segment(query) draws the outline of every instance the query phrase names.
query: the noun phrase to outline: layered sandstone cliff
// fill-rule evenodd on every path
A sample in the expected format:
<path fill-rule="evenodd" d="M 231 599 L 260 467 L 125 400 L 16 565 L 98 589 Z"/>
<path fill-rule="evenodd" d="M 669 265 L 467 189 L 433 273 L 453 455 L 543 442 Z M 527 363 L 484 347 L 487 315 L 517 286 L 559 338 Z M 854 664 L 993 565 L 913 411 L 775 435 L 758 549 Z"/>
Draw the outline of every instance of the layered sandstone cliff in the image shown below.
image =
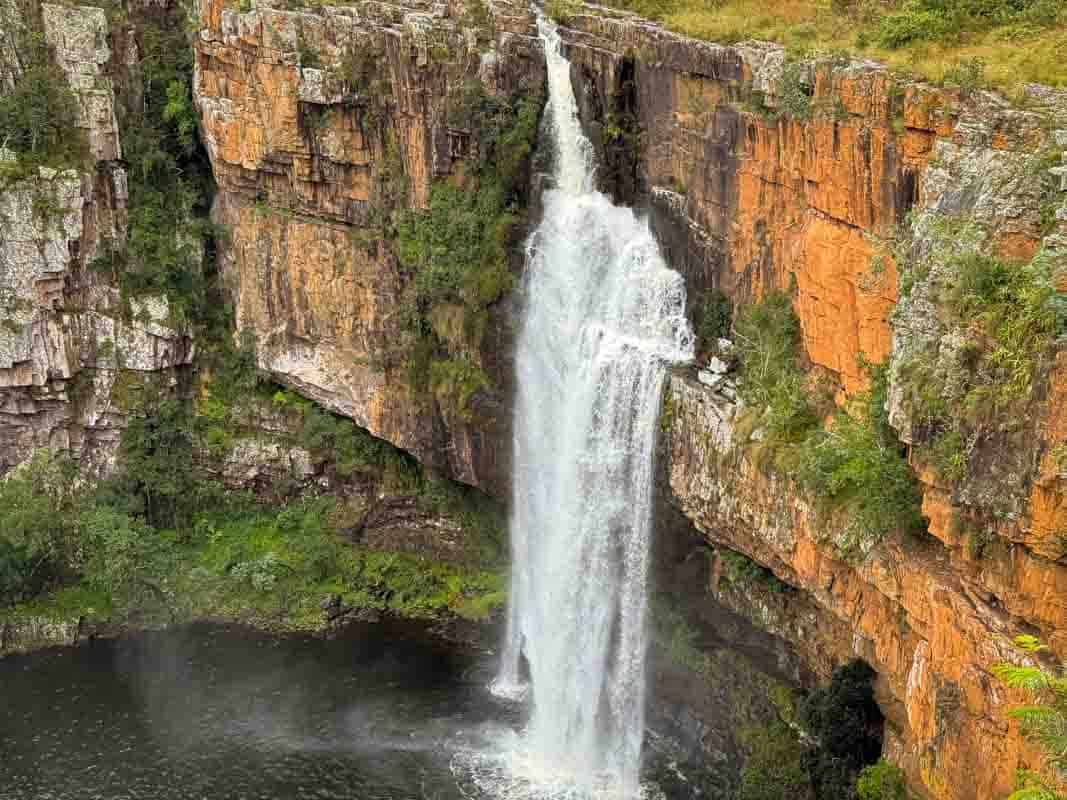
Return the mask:
<path fill-rule="evenodd" d="M 506 299 L 489 310 L 489 324 L 463 344 L 464 354 L 491 379 L 460 407 L 444 398 L 412 386 L 404 361 L 416 347 L 404 316 L 412 275 L 401 267 L 390 228 L 399 212 L 428 205 L 432 186 L 445 180 L 461 186 L 481 168 L 478 144 L 484 133 L 456 119 L 472 90 L 503 101 L 525 97 L 540 104 L 544 91 L 544 64 L 531 13 L 523 3 L 359 3 L 290 12 L 262 2 L 247 12 L 205 0 L 200 7 L 196 91 L 204 136 L 219 187 L 214 218 L 229 231 L 219 262 L 235 301 L 237 328 L 255 334 L 259 365 L 277 379 L 418 457 L 424 464 L 458 480 L 501 492 L 507 477 L 511 330 L 514 317 Z"/>
<path fill-rule="evenodd" d="M 744 553 L 800 591 L 787 594 L 738 592 L 713 579 L 706 600 L 729 605 L 793 644 L 811 669 L 823 675 L 854 656 L 877 668 L 879 699 L 887 719 L 886 755 L 906 768 L 915 790 L 938 798 L 989 798 L 1010 792 L 1016 768 L 1036 762 L 1002 712 L 1010 699 L 988 671 L 991 664 L 1014 657 L 1009 637 L 1034 631 L 1063 656 L 1067 626 L 1067 567 L 1060 561 L 1067 524 L 1067 482 L 1061 461 L 1064 410 L 1062 342 L 1039 367 L 1024 409 L 967 438 L 960 475 L 948 481 L 931 467 L 924 426 L 911 418 L 905 392 L 910 364 L 920 357 L 939 364 L 952 361 L 970 334 L 944 311 L 944 292 L 953 277 L 932 253 L 955 238 L 939 233 L 941 220 L 959 220 L 959 239 L 975 234 L 979 250 L 1022 268 L 1037 254 L 1050 262 L 1061 293 L 1067 286 L 1067 204 L 1062 157 L 1067 138 L 1067 95 L 1027 86 L 1024 109 L 984 92 L 930 86 L 891 74 L 875 64 L 828 58 L 794 62 L 777 46 L 749 43 L 728 47 L 677 37 L 637 18 L 600 9 L 571 16 L 566 34 L 587 128 L 600 145 L 606 190 L 645 205 L 674 266 L 684 273 L 695 314 L 708 291 L 721 290 L 738 306 L 777 290 L 789 292 L 800 323 L 805 360 L 845 400 L 868 385 L 864 362 L 890 364 L 889 415 L 920 479 L 930 537 L 919 540 L 892 537 L 859 563 L 838 556 L 833 541 L 850 520 L 822 514 L 792 479 L 753 457 L 750 426 L 735 426 L 742 411 L 730 381 L 697 380 L 696 372 L 679 371 L 669 386 L 670 423 L 662 458 L 668 498 L 711 543 Z M 992 545 L 975 548 L 967 535 Z"/>

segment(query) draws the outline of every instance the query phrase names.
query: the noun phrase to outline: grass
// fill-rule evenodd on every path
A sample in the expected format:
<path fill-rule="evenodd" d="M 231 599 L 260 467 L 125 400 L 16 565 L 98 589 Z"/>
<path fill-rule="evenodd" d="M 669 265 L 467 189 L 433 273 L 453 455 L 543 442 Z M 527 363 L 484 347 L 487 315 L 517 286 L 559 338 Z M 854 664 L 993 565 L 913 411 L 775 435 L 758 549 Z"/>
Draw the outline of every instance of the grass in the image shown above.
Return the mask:
<path fill-rule="evenodd" d="M 774 470 L 790 476 L 817 501 L 817 508 L 828 518 L 842 523 L 825 526 L 834 531 L 832 539 L 840 557 L 864 557 L 872 547 L 892 533 L 921 530 L 920 499 L 915 480 L 886 417 L 887 381 L 885 368 L 871 368 L 871 390 L 856 397 L 847 409 L 836 410 L 827 426 L 822 422 L 832 407 L 824 392 L 807 378 L 799 358 L 801 347 L 799 321 L 786 294 L 776 292 L 740 310 L 733 331 L 741 356 L 740 391 L 749 408 L 743 421 L 751 429 L 761 430 L 759 441 L 748 445 L 750 455 L 761 465 L 766 460 Z"/>
<path fill-rule="evenodd" d="M 795 55 L 818 51 L 848 52 L 879 60 L 889 66 L 938 83 L 950 79 L 961 64 L 984 62 L 984 80 L 990 86 L 1011 91 L 1029 82 L 1067 87 L 1067 13 L 1053 0 L 1017 0 L 996 4 L 973 0 L 786 0 L 773 3 L 745 0 L 610 0 L 609 4 L 656 19 L 675 32 L 725 44 L 756 38 L 784 44 Z"/>
<path fill-rule="evenodd" d="M 901 261 L 903 273 L 922 283 L 941 309 L 946 332 L 938 341 L 916 349 L 903 358 L 896 371 L 904 408 L 916 426 L 918 454 L 948 484 L 963 484 L 972 473 L 972 451 L 1002 436 L 1019 435 L 1030 419 L 1032 403 L 1041 396 L 1054 355 L 1067 339 L 1067 296 L 1056 289 L 1056 277 L 1065 267 L 1064 257 L 1053 249 L 1042 249 L 1027 263 L 1009 263 L 990 254 L 982 233 L 968 222 L 951 221 L 932 228 L 931 245 L 921 260 Z"/>

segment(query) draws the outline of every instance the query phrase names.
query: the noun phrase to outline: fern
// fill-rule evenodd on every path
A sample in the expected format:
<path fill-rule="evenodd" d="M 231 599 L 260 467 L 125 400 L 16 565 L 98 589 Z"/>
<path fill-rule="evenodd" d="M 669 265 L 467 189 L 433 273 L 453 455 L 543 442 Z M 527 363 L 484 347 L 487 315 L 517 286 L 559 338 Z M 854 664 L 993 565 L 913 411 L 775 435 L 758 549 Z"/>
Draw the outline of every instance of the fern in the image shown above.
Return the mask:
<path fill-rule="evenodd" d="M 1048 689 L 1052 676 L 1037 667 L 1019 666 L 1004 663 L 996 665 L 991 669 L 994 675 L 1010 688 L 1023 689 L 1032 692 L 1039 692 Z"/>
<path fill-rule="evenodd" d="M 1061 668 L 1058 674 L 1036 666 L 1024 666 L 1003 663 L 992 666 L 992 673 L 1009 688 L 1026 690 L 1034 701 L 1008 710 L 1008 716 L 1018 722 L 1024 736 L 1041 747 L 1045 755 L 1045 768 L 1059 774 L 1067 767 L 1067 680 Z M 1016 790 L 1007 800 L 1065 800 L 1045 780 L 1041 774 L 1023 771 L 1018 774 Z M 1015 646 L 1024 653 L 1033 654 L 1048 650 L 1035 636 L 1026 635 L 1015 638 Z"/>

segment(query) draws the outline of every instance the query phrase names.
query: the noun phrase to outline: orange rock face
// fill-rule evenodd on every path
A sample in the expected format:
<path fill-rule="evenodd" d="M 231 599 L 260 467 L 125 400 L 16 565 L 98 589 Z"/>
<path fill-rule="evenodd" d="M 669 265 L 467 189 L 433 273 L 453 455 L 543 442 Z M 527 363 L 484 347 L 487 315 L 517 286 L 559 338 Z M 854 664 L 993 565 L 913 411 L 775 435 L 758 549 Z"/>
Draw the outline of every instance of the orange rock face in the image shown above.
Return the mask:
<path fill-rule="evenodd" d="M 855 564 L 836 558 L 831 540 L 834 527 L 847 521 L 823 519 L 803 501 L 791 481 L 762 473 L 733 442 L 730 420 L 737 412 L 732 404 L 691 379 L 678 374 L 668 388 L 675 411 L 666 449 L 672 500 L 710 541 L 740 551 L 772 569 L 780 578 L 803 591 L 799 599 L 786 601 L 758 597 L 733 598 L 732 606 L 792 643 L 818 673 L 826 676 L 835 665 L 858 656 L 878 670 L 877 698 L 887 719 L 886 755 L 906 769 L 913 784 L 931 797 L 976 800 L 1006 795 L 1013 787 L 1015 768 L 1037 765 L 1037 759 L 1003 715 L 1009 695 L 988 672 L 988 666 L 1015 657 L 1008 639 L 1021 620 L 1040 622 L 1050 641 L 1067 631 L 1067 610 L 1060 599 L 1066 586 L 1047 583 L 1061 580 L 1064 572 L 1034 574 L 1035 558 L 1027 557 L 1002 578 L 1012 583 L 990 592 L 991 579 L 934 540 L 893 543 L 875 550 L 864 564 Z"/>
<path fill-rule="evenodd" d="M 195 91 L 204 136 L 219 187 L 214 216 L 230 233 L 223 241 L 220 263 L 235 300 L 238 329 L 255 335 L 258 363 L 274 377 L 404 449 L 446 476 L 501 493 L 507 478 L 510 317 L 505 309 L 492 309 L 485 341 L 473 343 L 473 358 L 493 379 L 494 391 L 481 390 L 468 413 L 459 413 L 429 394 L 412 391 L 404 363 L 415 345 L 404 324 L 404 292 L 410 278 L 397 262 L 389 229 L 400 211 L 427 206 L 433 181 L 455 180 L 478 169 L 477 132 L 451 123 L 471 86 L 479 84 L 487 95 L 505 98 L 524 92 L 535 99 L 544 95 L 544 65 L 527 7 L 495 2 L 490 26 L 475 22 L 461 2 L 433 9 L 421 2 L 364 2 L 304 12 L 259 9 L 243 13 L 217 0 L 201 2 Z"/>
<path fill-rule="evenodd" d="M 578 14 L 569 36 L 571 57 L 588 82 L 578 101 L 592 131 L 602 109 L 628 109 L 643 132 L 636 182 L 651 198 L 652 222 L 674 266 L 686 276 L 691 305 L 715 288 L 742 304 L 773 290 L 789 292 L 801 324 L 804 353 L 810 364 L 837 377 L 841 400 L 867 387 L 861 359 L 881 364 L 938 334 L 938 302 L 905 304 L 896 243 L 904 232 L 923 245 L 921 224 L 962 216 L 986 231 L 990 251 L 1009 261 L 1027 261 L 1042 247 L 1063 247 L 1047 235 L 1047 178 L 1038 162 L 1051 144 L 1040 115 L 991 100 L 920 84 L 900 84 L 874 64 L 805 63 L 786 76 L 782 49 L 757 42 L 728 47 L 685 39 L 641 20 Z M 931 537 L 923 542 L 889 543 L 861 566 L 837 559 L 831 540 L 849 521 L 816 515 L 788 478 L 761 472 L 732 442 L 729 402 L 694 381 L 675 377 L 671 389 L 676 418 L 665 457 L 673 501 L 708 539 L 747 554 L 802 591 L 796 602 L 762 598 L 746 609 L 751 619 L 791 641 L 821 675 L 849 657 L 863 657 L 879 671 L 878 697 L 888 720 L 886 754 L 904 766 L 914 787 L 932 798 L 987 800 L 1010 792 L 1015 769 L 1038 761 L 1002 715 L 1008 696 L 987 672 L 991 664 L 1014 656 L 1008 638 L 1035 629 L 1061 655 L 1067 652 L 1067 569 L 1061 563 L 1067 544 L 1067 375 L 1062 351 L 1045 389 L 1039 389 L 1015 438 L 974 460 L 975 480 L 963 487 L 943 485 L 915 453 Z M 1051 114 L 1067 105 L 1067 98 L 1053 93 L 1034 98 Z"/>

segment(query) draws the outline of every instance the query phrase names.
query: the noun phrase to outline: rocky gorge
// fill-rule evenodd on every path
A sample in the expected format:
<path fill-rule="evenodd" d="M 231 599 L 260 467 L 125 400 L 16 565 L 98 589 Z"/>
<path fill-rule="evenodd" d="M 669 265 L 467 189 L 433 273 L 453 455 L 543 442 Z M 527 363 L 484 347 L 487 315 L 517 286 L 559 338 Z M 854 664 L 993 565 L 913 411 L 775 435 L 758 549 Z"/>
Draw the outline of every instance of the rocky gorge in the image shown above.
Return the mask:
<path fill-rule="evenodd" d="M 1006 689 L 989 671 L 996 662 L 1029 660 L 1010 645 L 1014 635 L 1033 634 L 1062 658 L 1067 642 L 1067 364 L 1062 331 L 1006 330 L 1029 306 L 977 306 L 957 292 L 969 269 L 1010 269 L 1060 302 L 1067 289 L 1067 92 L 1032 84 L 1013 100 L 970 86 L 934 85 L 869 62 L 835 54 L 797 57 L 763 41 L 722 45 L 686 38 L 631 14 L 597 6 L 574 6 L 560 27 L 585 132 L 597 152 L 601 190 L 645 213 L 670 265 L 684 276 L 691 320 L 700 335 L 697 364 L 673 369 L 665 393 L 657 467 L 657 586 L 683 600 L 687 654 L 697 653 L 710 691 L 686 711 L 694 677 L 679 668 L 671 632 L 659 636 L 655 666 L 666 724 L 689 732 L 700 758 L 744 761 L 743 727 L 775 715 L 774 685 L 808 690 L 857 657 L 873 667 L 885 758 L 902 768 L 918 796 L 970 800 L 1008 795 L 1018 769 L 1037 767 L 1041 756 L 1003 712 L 1023 694 Z M 467 507 L 425 508 L 379 473 L 340 474 L 332 456 L 299 436 L 308 399 L 396 449 L 422 473 L 479 502 L 509 501 L 514 363 L 526 231 L 536 219 L 543 180 L 533 148 L 547 77 L 532 10 L 511 0 L 307 5 L 203 0 L 186 14 L 193 65 L 188 94 L 213 182 L 209 221 L 218 232 L 194 254 L 232 308 L 226 336 L 253 344 L 255 369 L 276 386 L 278 399 L 219 410 L 211 405 L 215 342 L 166 292 L 132 291 L 97 262 L 131 238 L 130 168 L 121 128 L 137 105 L 148 46 L 139 26 L 178 7 L 138 2 L 123 8 L 50 4 L 20 6 L 11 0 L 0 37 L 0 94 L 14 87 L 21 69 L 19 25 L 38 29 L 74 94 L 86 152 L 78 162 L 24 168 L 13 149 L 0 149 L 0 209 L 0 275 L 5 307 L 0 339 L 0 465 L 14 473 L 41 448 L 68 454 L 94 479 L 115 472 L 123 431 L 148 414 L 142 400 L 157 390 L 193 405 L 218 434 L 197 456 L 228 488 L 340 495 L 354 511 L 342 527 L 365 546 L 467 563 Z M 877 392 L 872 366 L 883 366 L 882 407 L 920 505 L 922 530 L 856 539 L 856 499 L 828 503 L 775 452 L 773 421 L 746 396 L 743 310 L 782 294 L 796 319 L 799 369 L 822 424 Z M 77 614 L 54 638 L 77 638 Z M 5 621 L 5 649 L 24 635 Z"/>

